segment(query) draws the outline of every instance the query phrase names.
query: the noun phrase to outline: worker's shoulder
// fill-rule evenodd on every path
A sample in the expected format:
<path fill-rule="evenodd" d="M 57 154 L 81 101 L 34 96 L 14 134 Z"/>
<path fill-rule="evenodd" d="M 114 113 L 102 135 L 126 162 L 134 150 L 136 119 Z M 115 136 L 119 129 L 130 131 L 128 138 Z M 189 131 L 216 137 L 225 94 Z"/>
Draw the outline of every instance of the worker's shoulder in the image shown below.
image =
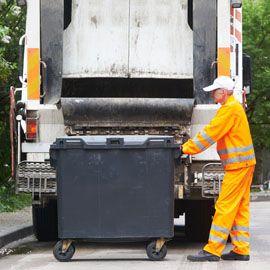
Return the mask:
<path fill-rule="evenodd" d="M 234 98 L 230 100 L 226 103 L 224 105 L 225 108 L 231 109 L 235 110 L 234 109 L 238 110 L 242 109 L 243 111 L 243 108 L 239 101 L 236 99 Z"/>
<path fill-rule="evenodd" d="M 238 100 L 234 99 L 224 104 L 220 109 L 225 112 L 227 112 L 227 113 L 232 115 L 234 114 L 238 114 L 244 112 L 244 110 L 242 106 L 241 105 Z"/>

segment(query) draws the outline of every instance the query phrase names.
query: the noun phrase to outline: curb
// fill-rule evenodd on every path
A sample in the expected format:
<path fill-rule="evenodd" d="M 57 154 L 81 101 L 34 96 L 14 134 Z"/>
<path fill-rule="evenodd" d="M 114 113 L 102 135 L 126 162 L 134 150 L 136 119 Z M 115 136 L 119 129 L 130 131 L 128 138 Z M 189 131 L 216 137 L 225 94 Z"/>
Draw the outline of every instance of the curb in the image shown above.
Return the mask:
<path fill-rule="evenodd" d="M 10 232 L 4 234 L 0 234 L 0 248 L 1 248 L 10 243 L 26 237 L 31 235 L 35 233 L 34 232 L 33 225 L 26 225 L 28 226 L 21 227 Z"/>
<path fill-rule="evenodd" d="M 250 196 L 250 201 L 270 201 L 270 193 L 268 192 L 266 193 L 251 193 Z"/>

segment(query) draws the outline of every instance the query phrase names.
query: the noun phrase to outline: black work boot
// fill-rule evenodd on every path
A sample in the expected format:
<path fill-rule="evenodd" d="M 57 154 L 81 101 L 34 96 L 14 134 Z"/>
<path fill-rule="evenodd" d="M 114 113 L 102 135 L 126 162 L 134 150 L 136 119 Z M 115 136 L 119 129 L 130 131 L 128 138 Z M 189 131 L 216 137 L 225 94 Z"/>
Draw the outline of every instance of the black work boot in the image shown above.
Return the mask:
<path fill-rule="evenodd" d="M 250 260 L 250 256 L 248 255 L 244 255 L 238 254 L 232 251 L 229 251 L 231 252 L 221 255 L 221 258 L 224 260 L 233 260 L 248 261 Z"/>
<path fill-rule="evenodd" d="M 199 252 L 198 255 L 188 255 L 187 258 L 188 260 L 193 261 L 198 261 L 196 262 L 203 261 L 219 261 L 220 259 L 221 258 L 217 256 L 206 251 L 203 250 Z"/>

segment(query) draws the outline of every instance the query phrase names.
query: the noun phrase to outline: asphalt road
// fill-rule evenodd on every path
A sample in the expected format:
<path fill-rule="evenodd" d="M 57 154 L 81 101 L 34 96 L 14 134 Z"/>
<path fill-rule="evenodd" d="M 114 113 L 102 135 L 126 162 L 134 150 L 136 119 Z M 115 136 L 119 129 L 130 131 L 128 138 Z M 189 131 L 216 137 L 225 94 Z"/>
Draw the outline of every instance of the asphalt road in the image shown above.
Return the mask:
<path fill-rule="evenodd" d="M 51 242 L 40 243 L 35 240 L 33 236 L 14 243 L 0 250 L 0 269 L 11 270 L 29 270 L 33 269 L 37 270 L 74 270 L 78 269 L 82 270 L 86 269 L 105 270 L 109 269 L 126 270 L 140 269 L 147 270 L 181 270 L 190 269 L 194 270 L 198 269 L 239 270 L 243 269 L 246 270 L 254 269 L 266 270 L 270 269 L 270 201 L 265 202 L 251 202 L 251 209 L 250 239 L 251 243 L 251 260 L 247 262 L 229 261 L 210 262 L 196 263 L 187 261 L 186 256 L 192 253 L 196 253 L 203 247 L 203 243 L 188 243 L 180 233 L 177 239 L 167 244 L 168 252 L 164 261 L 158 262 L 153 262 L 148 260 L 145 250 L 145 243 L 106 244 L 102 243 L 97 244 L 84 242 L 75 243 L 76 247 L 76 251 L 71 261 L 66 263 L 56 261 L 52 253 L 52 250 L 55 243 Z M 231 244 L 228 244 L 224 252 L 231 250 Z"/>

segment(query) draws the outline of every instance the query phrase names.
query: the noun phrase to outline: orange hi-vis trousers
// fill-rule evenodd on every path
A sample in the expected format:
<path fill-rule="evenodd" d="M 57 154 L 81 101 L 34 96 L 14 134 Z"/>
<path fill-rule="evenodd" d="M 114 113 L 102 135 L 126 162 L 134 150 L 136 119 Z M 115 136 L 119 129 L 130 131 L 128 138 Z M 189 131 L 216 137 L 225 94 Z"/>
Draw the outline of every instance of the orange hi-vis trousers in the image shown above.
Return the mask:
<path fill-rule="evenodd" d="M 216 211 L 212 223 L 208 243 L 204 248 L 204 250 L 220 257 L 225 246 L 230 233 L 232 243 L 234 246 L 233 252 L 243 255 L 249 255 L 249 213 L 250 191 L 250 187 L 255 166 L 249 166 L 251 167 L 242 168 L 235 170 L 227 170 L 224 177 L 220 194 L 215 206 Z"/>

